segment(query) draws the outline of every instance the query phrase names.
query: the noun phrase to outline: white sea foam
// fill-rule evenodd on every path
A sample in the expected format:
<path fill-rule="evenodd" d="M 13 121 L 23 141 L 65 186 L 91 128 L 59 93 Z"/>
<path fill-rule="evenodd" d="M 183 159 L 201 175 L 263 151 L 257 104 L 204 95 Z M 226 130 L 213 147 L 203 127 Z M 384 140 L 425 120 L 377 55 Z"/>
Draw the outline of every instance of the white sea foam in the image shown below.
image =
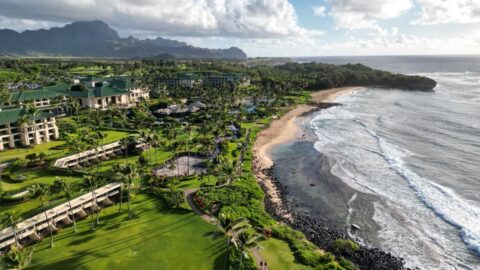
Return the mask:
<path fill-rule="evenodd" d="M 334 107 L 322 111 L 313 118 L 310 124 L 319 139 L 314 146 L 316 150 L 326 155 L 330 164 L 331 172 L 340 178 L 349 186 L 363 193 L 374 194 L 391 204 L 387 207 L 380 208 L 376 207 L 374 219 L 382 228 L 379 237 L 383 240 L 384 247 L 406 258 L 410 267 L 419 267 L 423 269 L 477 269 L 480 265 L 472 259 L 473 253 L 480 257 L 480 206 L 478 202 L 467 200 L 453 190 L 438 183 L 447 180 L 434 177 L 422 177 L 416 168 L 408 164 L 413 164 L 422 167 L 422 163 L 411 163 L 412 156 L 417 160 L 430 160 L 428 152 L 416 151 L 415 148 L 408 150 L 398 145 L 399 136 L 389 133 L 393 123 L 409 122 L 408 114 L 399 112 L 418 109 L 416 99 L 397 98 L 407 94 L 395 91 L 391 95 L 369 94 L 368 90 L 353 96 L 343 96 L 341 101 L 346 106 Z M 443 85 L 436 99 L 441 100 L 452 97 L 445 96 Z M 401 145 L 410 146 L 409 142 L 400 140 Z M 377 106 L 382 104 L 389 104 L 379 110 Z M 400 102 L 403 106 L 392 106 L 396 102 Z M 438 106 L 439 103 L 429 103 L 429 106 Z M 351 217 L 350 213 L 346 218 L 349 224 Z M 420 98 L 428 98 L 419 93 Z M 382 99 L 375 102 L 375 98 Z M 426 129 L 432 131 L 434 127 Z M 443 136 L 451 135 L 439 133 Z M 395 212 L 392 217 L 390 211 Z M 450 87 L 447 82 L 445 87 Z"/>
<path fill-rule="evenodd" d="M 480 256 L 480 208 L 461 198 L 452 190 L 446 187 L 440 185 L 422 177 L 406 167 L 402 159 L 402 152 L 398 151 L 398 147 L 393 146 L 375 133 L 373 130 L 366 129 L 377 140 L 383 156 L 390 166 L 393 169 L 403 178 L 408 181 L 409 185 L 416 193 L 420 200 L 446 222 L 458 229 L 463 240 L 467 247 Z"/>

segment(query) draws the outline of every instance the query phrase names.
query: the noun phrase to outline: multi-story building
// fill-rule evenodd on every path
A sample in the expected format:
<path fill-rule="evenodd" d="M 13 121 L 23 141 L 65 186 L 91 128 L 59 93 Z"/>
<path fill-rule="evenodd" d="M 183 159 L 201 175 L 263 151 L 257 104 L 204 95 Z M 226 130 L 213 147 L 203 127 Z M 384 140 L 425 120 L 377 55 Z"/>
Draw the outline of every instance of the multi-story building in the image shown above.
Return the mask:
<path fill-rule="evenodd" d="M 188 88 L 192 88 L 196 85 L 200 85 L 202 82 L 201 76 L 195 73 L 183 72 L 178 72 L 180 73 L 176 73 L 173 77 L 163 77 L 159 78 L 158 82 L 161 84 L 165 84 L 167 88 L 183 87 Z"/>
<path fill-rule="evenodd" d="M 72 97 L 78 99 L 82 107 L 105 109 L 112 104 L 125 107 L 131 107 L 141 100 L 145 100 L 149 99 L 149 90 L 141 86 L 130 78 L 120 77 L 101 79 L 89 77 L 75 82 L 78 84 L 58 84 L 54 86 L 47 87 L 36 90 L 29 90 L 12 92 L 11 100 L 3 102 L 0 106 L 22 106 L 29 102 L 33 102 L 36 107 L 50 107 L 55 99 L 64 100 L 68 97 Z M 73 87 L 76 85 L 82 85 L 85 87 Z"/>
<path fill-rule="evenodd" d="M 90 78 L 87 80 L 81 80 L 80 83 L 86 88 L 78 87 L 71 87 L 64 92 L 64 95 L 78 98 L 82 107 L 105 109 L 114 104 L 123 107 L 129 107 L 133 106 L 140 101 L 149 99 L 149 91 L 133 80 L 125 77 L 115 77 L 103 79 Z M 78 88 L 78 91 L 73 90 Z"/>
<path fill-rule="evenodd" d="M 52 113 L 58 102 L 60 107 L 68 97 L 78 99 L 81 106 L 96 109 L 105 109 L 113 104 L 123 107 L 129 107 L 134 106 L 138 101 L 149 99 L 149 91 L 144 87 L 142 87 L 132 79 L 124 77 L 118 77 L 99 79 L 91 77 L 77 81 L 77 84 L 60 84 L 36 90 L 29 90 L 13 92 L 9 101 L 4 101 L 0 103 L 0 150 L 24 146 L 40 144 L 54 139 L 58 139 L 59 133 L 55 118 L 56 114 Z M 26 103 L 33 104 L 39 109 L 34 120 L 31 115 L 26 115 Z"/>
<path fill-rule="evenodd" d="M 26 115 L 26 110 L 23 108 L 0 110 L 0 150 L 3 150 L 20 146 L 24 146 L 40 144 L 44 142 L 48 142 L 51 140 L 58 139 L 59 133 L 56 123 L 55 115 L 41 109 L 36 115 L 34 120 L 32 115 L 28 115 L 25 119 L 23 116 Z M 22 122 L 23 118 L 27 121 Z"/>
<path fill-rule="evenodd" d="M 214 74 L 206 76 L 203 79 L 203 85 L 205 86 L 216 87 L 225 85 L 229 85 L 240 86 L 245 87 L 250 85 L 250 81 L 249 77 L 243 74 L 235 73 L 227 73 L 223 74 Z"/>
<path fill-rule="evenodd" d="M 52 105 L 55 98 L 64 99 L 64 96 L 58 91 L 69 87 L 69 84 L 58 84 L 58 85 L 46 87 L 40 89 L 34 90 L 12 91 L 10 99 L 6 101 L 0 102 L 0 107 L 7 107 L 22 106 L 28 103 L 33 103 L 37 107 L 48 107 Z"/>
<path fill-rule="evenodd" d="M 183 72 L 175 74 L 173 77 L 162 77 L 157 81 L 161 84 L 165 84 L 166 87 L 172 89 L 170 88 L 180 87 L 191 88 L 196 85 L 202 85 L 208 87 L 217 87 L 225 85 L 242 86 L 250 86 L 250 81 L 249 77 L 243 74 L 237 73 L 223 73 L 212 71 L 197 71 L 195 72 Z"/>

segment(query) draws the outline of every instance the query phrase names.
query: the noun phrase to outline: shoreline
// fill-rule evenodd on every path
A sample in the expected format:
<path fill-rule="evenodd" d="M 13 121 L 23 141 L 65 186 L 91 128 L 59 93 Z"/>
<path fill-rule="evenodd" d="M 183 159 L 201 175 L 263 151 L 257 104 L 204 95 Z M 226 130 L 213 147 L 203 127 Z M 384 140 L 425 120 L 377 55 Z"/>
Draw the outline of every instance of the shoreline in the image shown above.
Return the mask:
<path fill-rule="evenodd" d="M 287 207 L 283 201 L 282 195 L 276 182 L 271 175 L 274 163 L 268 151 L 273 147 L 282 144 L 294 141 L 300 138 L 301 127 L 295 123 L 295 120 L 303 115 L 307 114 L 319 109 L 322 109 L 337 105 L 334 101 L 341 95 L 354 92 L 362 89 L 365 87 L 345 87 L 341 88 L 336 88 L 318 91 L 311 94 L 312 101 L 308 104 L 304 104 L 296 105 L 280 118 L 275 120 L 265 129 L 258 134 L 253 147 L 254 159 L 254 164 L 253 169 L 257 180 L 264 190 L 271 208 L 272 214 L 286 221 L 293 222 L 292 214 L 288 211 Z"/>
<path fill-rule="evenodd" d="M 258 133 L 253 149 L 254 158 L 253 167 L 254 174 L 265 195 L 265 210 L 279 222 L 283 223 L 305 234 L 306 238 L 320 248 L 324 250 L 346 258 L 359 267 L 360 270 L 406 269 L 404 259 L 352 237 L 346 228 L 340 228 L 323 219 L 299 212 L 294 207 L 289 205 L 286 199 L 287 190 L 274 175 L 275 164 L 268 151 L 273 147 L 284 143 L 299 141 L 302 128 L 294 121 L 299 117 L 305 116 L 313 112 L 341 104 L 333 102 L 340 95 L 357 91 L 365 87 L 348 87 L 319 91 L 311 94 L 313 100 L 308 104 L 296 105 L 280 118 L 275 120 L 265 129 Z M 339 239 L 344 239 L 356 242 L 360 247 L 358 251 L 338 254 L 335 242 Z"/>

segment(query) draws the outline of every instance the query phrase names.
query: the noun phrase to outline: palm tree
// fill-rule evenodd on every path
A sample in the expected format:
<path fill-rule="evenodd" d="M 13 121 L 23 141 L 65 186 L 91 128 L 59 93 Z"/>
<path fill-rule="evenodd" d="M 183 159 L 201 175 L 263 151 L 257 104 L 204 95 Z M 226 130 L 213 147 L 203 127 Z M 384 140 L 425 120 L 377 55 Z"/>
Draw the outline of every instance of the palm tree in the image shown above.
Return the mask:
<path fill-rule="evenodd" d="M 0 100 L 1 100 L 5 103 L 9 103 L 11 100 L 11 93 L 4 84 L 0 84 Z"/>
<path fill-rule="evenodd" d="M 90 189 L 92 196 L 92 204 L 91 223 L 91 229 L 94 230 L 95 230 L 95 225 L 93 215 L 94 208 L 98 206 L 96 199 L 95 191 L 96 183 L 97 178 L 89 174 L 85 174 L 83 177 L 85 183 Z M 97 218 L 98 220 L 98 216 L 97 214 Z"/>
<path fill-rule="evenodd" d="M 128 147 L 130 143 L 130 142 L 129 138 L 122 138 L 120 141 L 120 142 L 122 146 L 125 150 L 125 157 L 127 160 L 128 156 Z"/>
<path fill-rule="evenodd" d="M 233 245 L 237 248 L 239 245 L 239 238 L 240 234 L 251 228 L 251 226 L 246 219 L 239 219 L 233 222 L 229 222 L 225 227 L 223 234 L 226 238 L 226 247 L 227 251 L 223 268 L 225 269 L 226 263 L 229 256 L 230 250 L 230 246 Z"/>
<path fill-rule="evenodd" d="M 150 152 L 153 142 L 153 135 L 151 131 L 149 130 L 144 130 L 146 131 L 141 131 L 140 136 L 142 138 L 143 142 L 144 143 L 148 145 L 148 163 L 151 164 L 151 150 Z"/>
<path fill-rule="evenodd" d="M 123 174 L 119 173 L 121 168 L 124 165 L 120 164 L 114 164 L 112 167 L 111 174 L 113 177 L 114 181 L 119 182 L 120 184 L 120 198 L 119 211 L 120 213 L 122 209 L 123 199 L 123 190 L 125 182 L 126 182 L 125 177 Z"/>
<path fill-rule="evenodd" d="M 29 119 L 27 115 L 25 114 L 24 114 L 18 119 L 17 123 L 21 130 L 21 132 L 26 139 L 27 141 L 28 139 L 28 127 Z M 27 147 L 27 151 L 28 153 L 28 149 Z"/>
<path fill-rule="evenodd" d="M 75 234 L 77 232 L 75 215 L 72 210 L 71 202 L 72 198 L 71 193 L 72 189 L 71 184 L 70 184 L 64 181 L 66 180 L 60 179 L 61 183 L 62 189 L 64 193 L 66 200 L 68 201 L 69 209 L 71 215 L 73 220 L 73 224 L 74 232 Z"/>
<path fill-rule="evenodd" d="M 158 160 L 158 148 L 163 145 L 163 142 L 160 137 L 157 133 L 155 133 L 152 135 L 151 142 L 154 147 L 155 163 L 156 164 Z"/>
<path fill-rule="evenodd" d="M 117 175 L 120 176 L 117 178 L 123 179 L 126 181 L 127 185 L 127 196 L 128 214 L 129 218 L 132 218 L 132 216 L 130 204 L 131 200 L 130 196 L 131 192 L 131 188 L 133 184 L 134 179 L 138 176 L 137 165 L 133 163 L 127 163 L 119 166 L 118 167 Z"/>
<path fill-rule="evenodd" d="M 15 245 L 11 245 L 9 252 L 3 256 L 2 261 L 2 266 L 3 266 L 8 269 L 13 269 L 20 270 L 26 268 L 30 262 L 33 256 L 33 254 L 34 248 L 23 249 L 22 251 L 19 246 Z"/>
<path fill-rule="evenodd" d="M 240 252 L 240 258 L 238 270 L 242 268 L 242 265 L 243 257 L 248 258 L 248 249 L 256 248 L 259 244 L 259 242 L 265 240 L 265 237 L 256 233 L 252 233 L 246 230 L 244 231 L 243 231 L 238 235 L 237 248 Z"/>
<path fill-rule="evenodd" d="M 36 107 L 33 102 L 31 102 L 26 104 L 26 112 L 28 116 L 29 114 L 32 119 L 34 135 L 34 144 L 40 143 L 36 141 L 37 135 L 37 127 L 36 120 L 39 111 Z"/>
<path fill-rule="evenodd" d="M 48 217 L 46 208 L 48 203 L 48 196 L 50 192 L 48 185 L 42 184 L 37 184 L 33 185 L 28 189 L 31 195 L 35 198 L 40 198 L 40 200 L 42 204 L 43 211 L 47 222 L 48 228 L 50 235 L 50 248 L 52 248 L 54 244 L 53 241 L 53 234 L 52 230 L 53 224 L 51 224 L 51 219 Z"/>
<path fill-rule="evenodd" d="M 77 119 L 76 120 L 77 124 L 79 122 L 78 115 L 78 114 L 80 110 L 80 104 L 78 100 L 74 98 L 70 97 L 67 102 L 67 106 L 72 114 L 76 116 Z"/>
<path fill-rule="evenodd" d="M 7 212 L 2 215 L 0 224 L 1 223 L 4 226 L 8 227 L 12 227 L 13 232 L 16 245 L 19 247 L 20 247 L 20 245 L 17 234 L 16 229 L 17 231 L 17 225 L 21 220 L 17 213 L 13 212 Z"/>

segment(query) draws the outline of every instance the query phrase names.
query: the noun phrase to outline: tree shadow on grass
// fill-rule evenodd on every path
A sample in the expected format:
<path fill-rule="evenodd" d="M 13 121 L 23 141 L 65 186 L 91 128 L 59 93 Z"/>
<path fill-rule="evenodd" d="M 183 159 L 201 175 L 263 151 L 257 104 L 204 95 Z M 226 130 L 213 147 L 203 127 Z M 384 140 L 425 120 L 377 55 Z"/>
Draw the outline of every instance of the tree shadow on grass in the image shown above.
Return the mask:
<path fill-rule="evenodd" d="M 218 255 L 215 260 L 213 265 L 213 269 L 216 270 L 220 270 L 224 269 L 225 261 L 227 255 L 227 251 L 225 249 L 225 251 Z"/>
<path fill-rule="evenodd" d="M 81 244 L 85 244 L 84 243 L 89 241 L 95 238 L 95 236 L 93 235 L 89 235 L 91 236 L 87 236 L 76 240 L 74 240 L 68 243 L 68 246 L 76 246 Z"/>
<path fill-rule="evenodd" d="M 173 222 L 160 227 L 158 227 L 143 231 L 137 234 L 128 236 L 112 241 L 100 245 L 92 246 L 88 252 L 77 252 L 73 255 L 61 258 L 60 260 L 54 259 L 47 260 L 40 264 L 34 265 L 36 270 L 37 268 L 46 269 L 82 269 L 81 266 L 89 263 L 100 258 L 107 258 L 114 254 L 119 253 L 134 246 L 138 246 L 145 242 L 155 240 L 165 234 L 178 230 L 195 222 L 198 221 L 197 216 L 191 216 L 179 222 Z M 92 257 L 88 259 L 86 256 Z"/>

